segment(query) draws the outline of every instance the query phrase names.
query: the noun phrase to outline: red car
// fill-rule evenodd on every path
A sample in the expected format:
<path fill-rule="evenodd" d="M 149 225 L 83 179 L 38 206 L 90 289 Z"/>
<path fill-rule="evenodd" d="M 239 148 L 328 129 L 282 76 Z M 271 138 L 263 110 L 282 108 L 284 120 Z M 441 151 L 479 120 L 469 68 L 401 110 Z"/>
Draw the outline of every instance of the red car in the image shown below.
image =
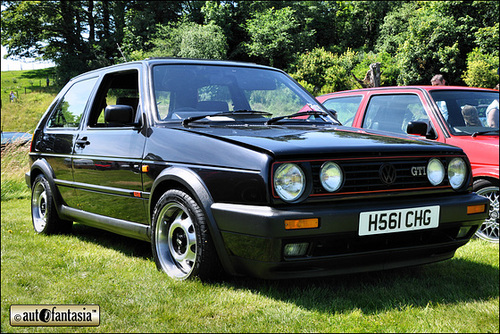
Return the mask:
<path fill-rule="evenodd" d="M 498 201 L 499 183 L 499 142 L 498 107 L 499 91 L 490 89 L 446 86 L 404 86 L 399 87 L 380 87 L 337 92 L 320 96 L 316 98 L 328 109 L 336 111 L 338 119 L 343 125 L 375 131 L 388 131 L 400 134 L 408 134 L 424 136 L 428 139 L 460 147 L 468 156 L 472 165 L 474 180 L 474 191 L 490 199 L 490 216 L 476 233 L 478 237 L 495 243 L 499 243 L 499 205 Z"/>

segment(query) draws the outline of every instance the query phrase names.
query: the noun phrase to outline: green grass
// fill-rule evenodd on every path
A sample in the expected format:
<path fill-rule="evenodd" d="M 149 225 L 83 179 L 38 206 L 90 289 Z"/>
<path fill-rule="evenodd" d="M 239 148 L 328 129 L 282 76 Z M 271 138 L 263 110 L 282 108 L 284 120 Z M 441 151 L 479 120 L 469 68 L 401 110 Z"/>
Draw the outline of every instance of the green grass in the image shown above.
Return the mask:
<path fill-rule="evenodd" d="M 265 281 L 247 278 L 229 278 L 222 282 L 209 284 L 196 281 L 177 282 L 157 271 L 153 261 L 149 244 L 76 224 L 72 234 L 51 236 L 35 235 L 30 220 L 29 199 L 2 201 L 1 218 L 2 252 L 2 332 L 444 332 L 499 332 L 499 266 L 498 246 L 479 240 L 474 240 L 460 249 L 454 259 L 436 264 L 406 269 L 318 279 L 279 281 Z M 9 326 L 9 307 L 13 304 L 99 304 L 101 311 L 101 325 L 95 328 L 55 327 L 20 328 Z"/>
<path fill-rule="evenodd" d="M 48 69 L 17 71 L 1 71 L 1 115 L 2 131 L 15 131 L 32 132 L 36 126 L 40 118 L 48 107 L 57 94 L 61 87 L 54 86 L 52 82 L 48 88 L 46 84 L 47 75 L 52 81 L 54 68 L 46 68 Z M 12 104 L 9 97 L 10 91 L 14 91 L 18 98 Z"/>

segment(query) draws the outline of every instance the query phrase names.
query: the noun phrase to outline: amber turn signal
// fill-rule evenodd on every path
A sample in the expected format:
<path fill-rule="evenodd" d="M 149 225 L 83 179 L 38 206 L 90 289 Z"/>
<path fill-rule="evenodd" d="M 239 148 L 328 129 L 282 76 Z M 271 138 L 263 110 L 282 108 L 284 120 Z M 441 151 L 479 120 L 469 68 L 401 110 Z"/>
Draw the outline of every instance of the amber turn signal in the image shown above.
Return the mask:
<path fill-rule="evenodd" d="M 467 214 L 471 214 L 482 213 L 486 211 L 486 205 L 484 204 L 480 204 L 482 205 L 476 205 L 468 206 L 467 209 Z"/>
<path fill-rule="evenodd" d="M 310 219 L 305 219 L 289 220 L 285 220 L 285 229 L 300 229 L 313 228 L 317 228 L 319 225 L 319 220 L 316 218 L 312 218 Z"/>

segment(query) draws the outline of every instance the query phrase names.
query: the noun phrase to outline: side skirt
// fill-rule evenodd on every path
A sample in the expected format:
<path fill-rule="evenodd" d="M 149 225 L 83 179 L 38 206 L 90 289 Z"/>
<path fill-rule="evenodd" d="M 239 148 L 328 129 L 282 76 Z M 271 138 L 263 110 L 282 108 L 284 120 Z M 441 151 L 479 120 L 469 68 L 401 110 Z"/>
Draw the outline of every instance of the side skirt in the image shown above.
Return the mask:
<path fill-rule="evenodd" d="M 101 229 L 129 237 L 150 242 L 150 226 L 146 225 L 99 215 L 94 214 L 79 210 L 63 205 L 60 210 L 61 215 L 66 219 L 67 218 L 89 226 Z"/>

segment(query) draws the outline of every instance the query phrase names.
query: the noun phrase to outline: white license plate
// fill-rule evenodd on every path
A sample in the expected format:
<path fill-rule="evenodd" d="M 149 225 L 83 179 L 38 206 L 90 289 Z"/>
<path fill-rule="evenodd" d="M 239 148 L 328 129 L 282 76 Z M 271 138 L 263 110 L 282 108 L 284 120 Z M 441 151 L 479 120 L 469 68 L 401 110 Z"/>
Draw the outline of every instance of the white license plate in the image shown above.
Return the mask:
<path fill-rule="evenodd" d="M 435 228 L 439 226 L 439 222 L 440 206 L 427 206 L 425 207 L 411 208 L 405 209 L 378 211 L 364 212 L 360 213 L 359 226 L 359 235 L 361 236 L 400 232 L 410 231 Z"/>

